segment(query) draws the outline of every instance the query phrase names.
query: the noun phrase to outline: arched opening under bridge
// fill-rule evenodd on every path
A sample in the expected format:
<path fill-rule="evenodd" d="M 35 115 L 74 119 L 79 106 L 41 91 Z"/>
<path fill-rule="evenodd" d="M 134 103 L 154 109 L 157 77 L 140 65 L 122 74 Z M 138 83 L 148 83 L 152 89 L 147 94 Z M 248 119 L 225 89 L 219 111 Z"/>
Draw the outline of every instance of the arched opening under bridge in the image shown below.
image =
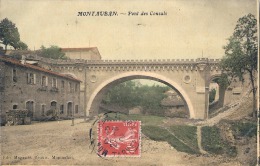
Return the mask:
<path fill-rule="evenodd" d="M 86 115 L 93 115 L 98 114 L 98 111 L 101 100 L 109 89 L 110 88 L 120 83 L 131 80 L 136 79 L 145 79 L 157 81 L 162 83 L 174 89 L 185 102 L 185 106 L 188 108 L 189 112 L 190 118 L 194 118 L 195 116 L 194 107 L 191 101 L 190 97 L 187 92 L 183 89 L 181 85 L 180 85 L 173 79 L 168 78 L 159 74 L 152 73 L 148 72 L 126 72 L 113 77 L 108 79 L 104 81 L 96 87 L 94 91 L 91 93 L 87 103 Z"/>

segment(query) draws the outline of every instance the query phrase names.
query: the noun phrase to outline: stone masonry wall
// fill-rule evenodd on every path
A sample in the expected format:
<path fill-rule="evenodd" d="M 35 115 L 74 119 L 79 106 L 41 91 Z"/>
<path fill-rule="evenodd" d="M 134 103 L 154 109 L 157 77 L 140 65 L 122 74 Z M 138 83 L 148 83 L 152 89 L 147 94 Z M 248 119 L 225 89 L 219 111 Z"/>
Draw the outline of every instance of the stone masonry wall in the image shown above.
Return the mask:
<path fill-rule="evenodd" d="M 48 73 L 36 70 L 29 68 L 18 66 L 11 64 L 1 65 L 1 71 L 4 65 L 5 72 L 2 82 L 4 83 L 4 90 L 0 92 L 1 94 L 1 111 L 3 114 L 7 111 L 14 108 L 19 109 L 26 109 L 26 102 L 32 102 L 33 114 L 34 119 L 39 119 L 43 117 L 43 114 L 46 115 L 46 112 L 52 108 L 51 102 L 56 103 L 56 109 L 60 110 L 62 104 L 63 106 L 63 113 L 59 116 L 64 117 L 70 116 L 68 114 L 68 103 L 71 102 L 72 104 L 71 110 L 74 111 L 77 106 L 79 111 L 74 113 L 75 117 L 83 116 L 83 110 L 79 108 L 80 104 L 79 87 L 79 82 L 75 81 Z M 31 84 L 27 82 L 27 73 L 32 73 L 33 80 Z M 47 86 L 42 86 L 42 76 L 47 76 Z M 52 87 L 53 82 L 53 78 L 56 79 L 57 89 Z M 70 91 L 69 87 L 69 83 L 71 83 L 72 91 Z M 64 81 L 64 88 L 62 88 L 62 81 Z M 17 70 L 16 71 L 15 77 L 13 69 Z M 45 107 L 43 113 L 43 107 Z"/>

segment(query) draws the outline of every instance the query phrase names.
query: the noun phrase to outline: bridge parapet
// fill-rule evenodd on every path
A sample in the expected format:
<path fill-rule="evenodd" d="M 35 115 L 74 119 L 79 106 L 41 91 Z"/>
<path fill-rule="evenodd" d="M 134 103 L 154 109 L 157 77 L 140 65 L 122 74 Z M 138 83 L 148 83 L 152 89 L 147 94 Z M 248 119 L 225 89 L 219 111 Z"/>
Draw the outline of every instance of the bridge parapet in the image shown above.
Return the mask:
<path fill-rule="evenodd" d="M 52 63 L 57 64 L 71 64 L 75 63 L 92 64 L 188 64 L 207 63 L 218 63 L 221 61 L 217 59 L 149 59 L 131 60 L 84 60 L 78 59 L 60 60 L 52 60 L 46 59 L 48 60 L 42 59 L 43 61 Z"/>
<path fill-rule="evenodd" d="M 215 59 L 201 58 L 197 58 L 196 61 L 198 63 L 220 63 L 221 59 Z"/>
<path fill-rule="evenodd" d="M 220 59 L 209 59 L 209 62 L 214 62 L 218 63 L 222 60 Z"/>
<path fill-rule="evenodd" d="M 69 65 L 80 64 L 88 66 L 107 66 L 107 67 L 116 65 L 117 66 L 121 65 L 124 66 L 124 65 L 131 66 L 138 66 L 142 65 L 144 66 L 149 65 L 147 66 L 153 65 L 164 66 L 165 64 L 165 67 L 170 68 L 170 66 L 179 66 L 176 68 L 189 68 L 193 69 L 197 66 L 205 65 L 209 65 L 211 66 L 211 70 L 218 69 L 219 69 L 219 64 L 220 60 L 218 59 L 199 58 L 195 59 L 149 59 L 129 60 L 89 60 L 77 59 L 57 60 L 40 57 L 38 57 L 37 60 L 54 65 Z"/>
<path fill-rule="evenodd" d="M 193 59 L 141 59 L 137 60 L 87 60 L 86 63 L 89 64 L 122 64 L 120 63 L 125 64 L 145 64 L 149 63 L 147 64 L 154 63 L 159 64 L 163 63 L 161 64 L 168 63 L 193 63 L 196 61 Z"/>

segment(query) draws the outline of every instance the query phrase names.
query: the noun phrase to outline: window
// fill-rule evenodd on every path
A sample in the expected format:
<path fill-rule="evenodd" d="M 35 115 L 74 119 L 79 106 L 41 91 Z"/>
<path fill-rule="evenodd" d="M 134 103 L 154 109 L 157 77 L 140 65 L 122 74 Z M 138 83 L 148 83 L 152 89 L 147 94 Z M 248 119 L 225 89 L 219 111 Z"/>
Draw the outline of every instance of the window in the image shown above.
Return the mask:
<path fill-rule="evenodd" d="M 13 109 L 17 109 L 18 107 L 17 103 L 16 105 L 15 103 L 13 106 Z"/>
<path fill-rule="evenodd" d="M 57 79 L 56 78 L 52 78 L 52 86 L 53 88 L 57 88 Z"/>
<path fill-rule="evenodd" d="M 46 87 L 48 84 L 48 77 L 44 76 L 42 76 L 41 83 L 42 87 Z"/>
<path fill-rule="evenodd" d="M 64 114 L 64 105 L 60 105 L 60 114 Z"/>
<path fill-rule="evenodd" d="M 78 85 L 79 84 L 75 83 L 75 92 L 79 91 L 78 90 Z"/>
<path fill-rule="evenodd" d="M 41 105 L 41 115 L 44 116 L 45 114 L 45 108 L 46 106 L 45 105 Z"/>
<path fill-rule="evenodd" d="M 15 69 L 13 69 L 12 74 L 12 78 L 13 82 L 17 82 L 17 70 Z"/>
<path fill-rule="evenodd" d="M 73 83 L 69 82 L 69 92 L 73 92 L 72 84 Z"/>
<path fill-rule="evenodd" d="M 75 105 L 75 113 L 78 114 L 78 105 Z"/>
<path fill-rule="evenodd" d="M 65 87 L 65 83 L 63 79 L 61 82 L 61 88 L 63 91 Z"/>
<path fill-rule="evenodd" d="M 57 102 L 56 101 L 52 101 L 51 104 L 51 109 L 54 110 L 57 108 Z"/>
<path fill-rule="evenodd" d="M 31 73 L 27 73 L 27 83 L 30 84 L 36 84 L 36 74 Z"/>

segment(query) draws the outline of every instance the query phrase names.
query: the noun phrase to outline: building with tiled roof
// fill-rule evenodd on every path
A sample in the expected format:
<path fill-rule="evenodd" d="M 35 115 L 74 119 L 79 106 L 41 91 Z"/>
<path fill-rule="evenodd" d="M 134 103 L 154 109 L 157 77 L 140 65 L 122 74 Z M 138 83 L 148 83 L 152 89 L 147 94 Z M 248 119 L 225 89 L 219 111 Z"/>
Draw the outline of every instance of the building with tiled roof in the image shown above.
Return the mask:
<path fill-rule="evenodd" d="M 101 56 L 97 48 L 98 47 L 86 47 L 84 48 L 61 48 L 61 51 L 65 53 L 65 56 L 70 58 L 71 59 L 75 59 L 92 60 L 101 60 Z"/>
<path fill-rule="evenodd" d="M 32 119 L 38 120 L 46 118 L 46 111 L 53 109 L 58 110 L 59 116 L 63 118 L 71 117 L 73 113 L 76 117 L 83 115 L 82 110 L 79 109 L 80 101 L 80 80 L 69 75 L 62 74 L 54 71 L 42 68 L 36 65 L 30 64 L 23 60 L 20 61 L 18 60 L 8 58 L 5 56 L 0 56 L 0 105 L 1 117 L 4 117 L 5 113 L 9 110 L 16 109 L 29 109 L 32 113 Z"/>
<path fill-rule="evenodd" d="M 161 105 L 165 110 L 165 116 L 172 117 L 186 118 L 189 117 L 189 113 L 186 105 L 184 101 L 175 91 L 171 90 L 168 91 L 164 94 L 168 96 L 161 101 Z"/>

